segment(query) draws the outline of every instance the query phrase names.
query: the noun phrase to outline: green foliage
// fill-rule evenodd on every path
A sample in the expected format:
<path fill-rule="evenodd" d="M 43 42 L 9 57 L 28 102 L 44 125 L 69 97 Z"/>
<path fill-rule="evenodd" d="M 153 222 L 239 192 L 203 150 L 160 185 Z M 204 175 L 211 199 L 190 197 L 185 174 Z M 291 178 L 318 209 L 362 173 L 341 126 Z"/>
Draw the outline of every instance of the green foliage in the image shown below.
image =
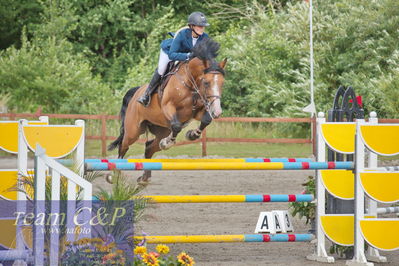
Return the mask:
<path fill-rule="evenodd" d="M 157 64 L 161 40 L 168 38 L 167 32 L 175 31 L 185 25 L 188 14 L 196 10 L 203 11 L 208 17 L 211 26 L 206 31 L 222 44 L 220 60 L 224 57 L 228 58 L 226 81 L 223 96 L 224 116 L 305 116 L 301 109 L 309 103 L 309 30 L 308 3 L 300 0 L 243 1 L 239 0 L 195 1 L 176 1 L 156 0 L 148 1 L 126 0 L 110 1 L 58 0 L 34 0 L 12 1 L 6 0 L 0 7 L 1 20 L 0 25 L 1 72 L 0 95 L 10 94 L 9 105 L 20 111 L 30 111 L 40 104 L 45 110 L 57 112 L 116 113 L 124 90 L 147 83 Z M 315 100 L 318 110 L 324 111 L 330 108 L 335 91 L 339 85 L 353 86 L 358 95 L 362 95 L 366 112 L 377 111 L 380 117 L 399 117 L 397 95 L 399 64 L 398 46 L 399 4 L 398 0 L 364 1 L 325 0 L 314 2 L 313 19 L 314 32 Z M 26 39 L 20 39 L 22 27 L 26 28 Z M 109 102 L 110 110 L 105 110 L 104 101 Z M 21 98 L 28 90 L 31 97 Z M 14 44 L 12 48 L 4 49 Z"/>
<path fill-rule="evenodd" d="M 42 12 L 42 8 L 39 1 L 33 0 L 21 0 L 17 1 L 11 0 L 2 0 L 0 3 L 0 49 L 5 49 L 12 45 L 20 47 L 21 35 L 23 27 L 27 27 L 29 29 L 40 23 L 40 15 Z"/>
<path fill-rule="evenodd" d="M 224 51 L 223 55 L 230 59 L 229 69 L 224 96 L 224 104 L 229 114 L 256 116 L 303 116 L 301 109 L 309 103 L 308 18 L 307 3 L 298 3 L 294 5 L 288 3 L 283 10 L 272 12 L 259 5 L 252 5 L 253 12 L 246 12 L 242 19 L 252 22 L 232 24 L 226 34 L 220 37 Z M 364 99 L 366 112 L 376 110 L 380 113 L 380 117 L 396 117 L 397 101 L 390 97 L 396 95 L 396 75 L 398 67 L 397 40 L 399 36 L 397 31 L 399 6 L 398 1 L 387 0 L 383 1 L 350 1 L 325 1 L 317 2 L 314 11 L 315 86 L 317 108 L 324 111 L 329 108 L 335 91 L 340 84 L 352 85 Z"/>
<path fill-rule="evenodd" d="M 229 69 L 229 74 L 227 78 L 224 103 L 231 114 L 254 116 L 291 116 L 304 115 L 300 112 L 301 102 L 305 103 L 308 97 L 307 92 L 307 84 L 308 68 L 306 64 L 307 56 L 305 31 L 306 33 L 306 22 L 303 16 L 307 12 L 304 5 L 289 9 L 287 12 L 282 12 L 276 15 L 271 12 L 267 13 L 264 7 L 254 4 L 255 11 L 246 19 L 256 22 L 251 25 L 240 28 L 232 28 L 227 34 L 228 42 L 223 44 L 223 56 L 230 58 Z"/>
<path fill-rule="evenodd" d="M 313 202 L 292 202 L 288 205 L 290 206 L 292 215 L 294 216 L 298 215 L 299 217 L 300 218 L 305 217 L 306 219 L 306 224 L 307 224 L 311 221 L 315 222 L 314 221 L 316 216 L 316 204 Z M 314 197 L 316 190 L 315 185 L 315 181 L 314 177 L 310 176 L 309 176 L 307 182 L 301 185 L 305 187 L 305 189 L 304 193 L 307 194 L 312 194 Z"/>
<path fill-rule="evenodd" d="M 8 106 L 14 110 L 21 112 L 25 111 L 34 112 L 41 105 L 44 112 L 75 113 L 88 113 L 109 112 L 109 106 L 102 105 L 112 97 L 109 88 L 102 82 L 100 76 L 93 76 L 90 65 L 82 55 L 73 53 L 71 44 L 65 40 L 56 40 L 52 38 L 45 39 L 36 39 L 29 43 L 25 38 L 23 40 L 21 49 L 10 48 L 1 53 L 0 62 L 0 95 L 9 94 Z"/>
<path fill-rule="evenodd" d="M 345 259 L 352 259 L 354 250 L 354 247 L 352 246 L 343 246 L 335 244 L 332 244 L 329 250 L 329 253 L 332 254 L 336 254 L 340 256 L 341 257 L 345 257 Z"/>
<path fill-rule="evenodd" d="M 397 48 L 397 41 L 399 34 L 397 27 L 399 20 L 399 2 L 394 0 L 374 1 L 322 1 L 315 10 L 315 33 L 316 75 L 316 84 L 320 82 L 324 87 L 317 87 L 316 102 L 320 109 L 328 104 L 334 91 L 340 84 L 351 85 L 355 88 L 358 95 L 363 95 L 365 110 L 367 112 L 376 110 L 380 117 L 397 117 L 397 113 L 391 111 L 397 109 L 397 101 L 393 102 L 391 96 L 397 92 L 397 79 L 393 76 L 397 76 L 399 60 Z"/>
<path fill-rule="evenodd" d="M 109 207 L 115 208 L 115 205 L 122 204 L 126 201 L 128 205 L 133 201 L 134 214 L 133 217 L 135 223 L 141 218 L 148 201 L 148 200 L 137 195 L 146 187 L 138 184 L 133 184 L 129 182 L 127 177 L 123 175 L 121 171 L 114 171 L 112 178 L 113 182 L 111 191 L 101 188 L 99 192 L 95 196 L 102 201 L 108 204 L 109 201 Z M 119 227 L 123 227 L 127 225 L 122 225 Z M 120 233 L 124 234 L 123 231 Z M 128 225 L 129 227 L 132 225 Z M 116 226 L 112 226 L 113 228 Z"/>

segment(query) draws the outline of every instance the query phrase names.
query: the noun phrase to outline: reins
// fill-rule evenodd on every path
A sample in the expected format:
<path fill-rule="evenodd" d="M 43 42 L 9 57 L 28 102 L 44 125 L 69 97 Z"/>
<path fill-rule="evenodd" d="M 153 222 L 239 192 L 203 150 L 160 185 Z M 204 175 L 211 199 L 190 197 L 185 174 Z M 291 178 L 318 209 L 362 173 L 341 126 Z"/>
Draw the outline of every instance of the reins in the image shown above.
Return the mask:
<path fill-rule="evenodd" d="M 201 94 L 200 89 L 191 73 L 188 69 L 188 62 L 184 62 L 185 66 L 185 70 L 187 75 L 188 76 L 192 86 L 189 86 L 182 78 L 178 72 L 174 73 L 181 84 L 182 84 L 187 88 L 192 91 L 199 96 L 202 102 L 204 103 L 205 109 L 211 116 L 213 120 L 212 115 L 210 111 L 210 107 L 216 99 L 220 99 L 222 97 L 219 95 L 207 95 L 206 93 L 206 89 L 204 90 L 205 92 L 205 97 Z M 211 71 L 210 71 L 206 73 L 215 74 L 224 74 L 220 72 L 215 70 Z M 213 98 L 213 101 L 209 101 L 210 98 Z M 203 80 L 203 78 L 201 78 L 201 83 Z"/>

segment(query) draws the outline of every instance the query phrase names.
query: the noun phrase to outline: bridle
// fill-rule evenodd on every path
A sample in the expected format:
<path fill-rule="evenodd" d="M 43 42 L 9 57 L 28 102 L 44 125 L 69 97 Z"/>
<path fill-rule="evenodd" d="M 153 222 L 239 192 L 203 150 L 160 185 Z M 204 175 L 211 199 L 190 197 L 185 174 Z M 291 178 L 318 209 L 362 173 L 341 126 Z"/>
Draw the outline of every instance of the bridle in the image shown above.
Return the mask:
<path fill-rule="evenodd" d="M 221 95 L 207 95 L 207 91 L 208 90 L 204 89 L 205 95 L 201 95 L 200 88 L 197 84 L 192 74 L 191 73 L 188 69 L 188 62 L 185 62 L 185 69 L 187 76 L 188 76 L 191 83 L 191 86 L 188 85 L 177 72 L 175 74 L 180 83 L 181 83 L 187 88 L 192 91 L 197 95 L 198 95 L 202 102 L 204 103 L 205 109 L 210 115 L 213 119 L 215 117 L 212 117 L 212 112 L 210 112 L 210 106 L 213 104 L 215 100 L 220 99 L 221 99 Z M 212 74 L 216 75 L 219 74 L 223 75 L 224 74 L 220 71 L 216 70 L 212 70 L 205 73 L 208 74 Z M 204 81 L 204 79 L 205 78 L 201 77 L 200 81 L 203 85 Z M 208 100 L 212 98 L 211 102 Z"/>

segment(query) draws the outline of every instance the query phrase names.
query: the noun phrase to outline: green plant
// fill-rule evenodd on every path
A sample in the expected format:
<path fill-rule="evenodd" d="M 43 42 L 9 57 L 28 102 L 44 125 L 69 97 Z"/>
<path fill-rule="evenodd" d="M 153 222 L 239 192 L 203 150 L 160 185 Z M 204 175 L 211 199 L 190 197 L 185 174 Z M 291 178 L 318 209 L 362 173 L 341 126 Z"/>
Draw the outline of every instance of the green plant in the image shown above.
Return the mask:
<path fill-rule="evenodd" d="M 341 257 L 345 257 L 347 259 L 351 259 L 353 256 L 354 247 L 352 246 L 343 246 L 336 244 L 334 244 L 330 247 L 329 252 L 332 254 L 337 254 Z"/>
<path fill-rule="evenodd" d="M 106 202 L 106 201 L 113 202 L 134 201 L 134 208 L 133 223 L 137 223 L 142 216 L 143 213 L 148 201 L 149 200 L 137 195 L 145 188 L 145 185 L 134 183 L 129 182 L 128 178 L 123 175 L 121 171 L 114 171 L 112 177 L 112 187 L 110 192 L 102 188 L 100 190 L 95 196 L 100 200 Z"/>
<path fill-rule="evenodd" d="M 316 204 L 313 202 L 293 202 L 289 204 L 289 205 L 292 215 L 294 216 L 298 215 L 299 217 L 300 218 L 305 217 L 306 219 L 306 225 L 310 222 L 314 222 L 314 221 L 316 217 Z M 315 179 L 313 176 L 309 176 L 307 182 L 302 184 L 305 188 L 303 194 L 311 194 L 315 197 L 315 190 L 316 192 L 315 183 Z"/>

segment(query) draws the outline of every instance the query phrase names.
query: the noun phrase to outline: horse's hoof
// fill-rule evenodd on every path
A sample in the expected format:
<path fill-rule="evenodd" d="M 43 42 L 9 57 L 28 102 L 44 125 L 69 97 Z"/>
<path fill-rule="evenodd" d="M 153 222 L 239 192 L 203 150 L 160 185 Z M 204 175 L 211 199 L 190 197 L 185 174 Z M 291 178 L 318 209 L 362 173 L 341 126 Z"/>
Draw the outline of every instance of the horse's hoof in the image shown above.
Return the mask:
<path fill-rule="evenodd" d="M 190 141 L 193 141 L 199 138 L 201 134 L 201 133 L 196 130 L 188 130 L 186 133 L 186 139 Z"/>
<path fill-rule="evenodd" d="M 150 177 L 147 177 L 141 176 L 137 179 L 137 183 L 143 185 L 147 185 L 149 183 L 150 179 Z"/>
<path fill-rule="evenodd" d="M 160 149 L 162 150 L 166 150 L 173 146 L 176 142 L 177 141 L 170 141 L 172 140 L 168 141 L 167 139 L 162 139 L 159 144 Z"/>

